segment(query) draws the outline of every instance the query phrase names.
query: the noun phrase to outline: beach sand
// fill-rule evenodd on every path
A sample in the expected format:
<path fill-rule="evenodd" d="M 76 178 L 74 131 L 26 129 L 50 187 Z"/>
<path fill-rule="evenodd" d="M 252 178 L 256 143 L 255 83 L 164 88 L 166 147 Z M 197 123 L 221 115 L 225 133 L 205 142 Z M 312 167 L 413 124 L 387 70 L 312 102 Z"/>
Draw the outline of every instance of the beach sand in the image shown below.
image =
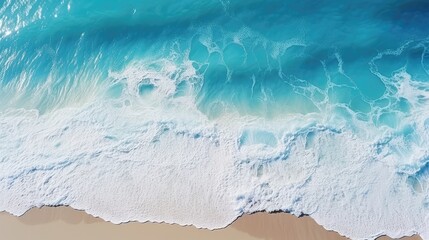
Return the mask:
<path fill-rule="evenodd" d="M 98 240 L 123 239 L 132 240 L 136 239 L 153 240 L 190 240 L 194 239 L 215 240 L 298 240 L 343 240 L 348 239 L 334 232 L 326 230 L 309 217 L 298 218 L 286 213 L 258 213 L 241 217 L 227 228 L 213 231 L 188 226 L 184 227 L 178 225 L 150 223 L 130 223 L 117 225 L 89 215 L 82 211 L 74 210 L 68 207 L 44 207 L 40 209 L 34 208 L 19 218 L 4 212 L 0 213 L 0 239 L 13 240 L 29 239 L 36 240 L 50 240 L 57 239 L 68 240 L 85 239 Z M 422 239 L 415 236 L 403 239 L 412 240 Z M 383 237 L 378 240 L 386 240 L 390 238 Z"/>

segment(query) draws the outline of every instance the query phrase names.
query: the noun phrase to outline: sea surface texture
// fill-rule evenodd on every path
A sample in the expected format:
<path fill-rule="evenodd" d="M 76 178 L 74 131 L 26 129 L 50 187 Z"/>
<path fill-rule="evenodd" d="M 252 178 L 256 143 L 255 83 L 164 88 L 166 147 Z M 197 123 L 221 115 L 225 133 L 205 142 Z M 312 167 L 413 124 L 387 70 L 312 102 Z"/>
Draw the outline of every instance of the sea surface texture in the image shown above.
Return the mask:
<path fill-rule="evenodd" d="M 353 239 L 371 239 L 384 234 L 394 237 L 417 234 L 429 240 L 429 3 L 425 0 L 298 1 L 286 0 L 156 0 L 0 0 L 0 210 L 20 215 L 33 207 L 67 205 L 115 223 L 134 221 L 166 222 L 212 229 L 224 227 L 243 214 L 261 211 L 284 211 L 297 215 L 308 214 L 326 228 L 334 230 Z"/>

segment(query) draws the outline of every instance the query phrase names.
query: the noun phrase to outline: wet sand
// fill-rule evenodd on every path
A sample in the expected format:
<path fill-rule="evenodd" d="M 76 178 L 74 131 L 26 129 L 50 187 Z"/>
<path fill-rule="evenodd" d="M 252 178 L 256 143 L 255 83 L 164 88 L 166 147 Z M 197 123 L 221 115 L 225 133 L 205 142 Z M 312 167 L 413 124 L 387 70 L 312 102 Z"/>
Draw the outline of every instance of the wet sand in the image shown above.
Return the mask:
<path fill-rule="evenodd" d="M 44 207 L 40 209 L 33 209 L 20 217 L 16 217 L 4 212 L 0 213 L 0 239 L 17 240 L 25 239 L 40 240 L 62 239 L 67 240 L 85 239 L 98 240 L 123 239 L 132 240 L 136 239 L 155 240 L 190 240 L 194 239 L 215 240 L 288 240 L 347 240 L 336 232 L 326 230 L 309 217 L 298 218 L 286 213 L 258 213 L 241 217 L 227 228 L 213 231 L 188 226 L 184 227 L 176 225 L 151 223 L 130 223 L 117 225 L 89 215 L 81 211 L 74 210 L 68 207 Z M 416 236 L 403 239 L 412 240 L 417 240 L 422 238 Z M 391 238 L 382 237 L 378 240 L 386 240 Z"/>

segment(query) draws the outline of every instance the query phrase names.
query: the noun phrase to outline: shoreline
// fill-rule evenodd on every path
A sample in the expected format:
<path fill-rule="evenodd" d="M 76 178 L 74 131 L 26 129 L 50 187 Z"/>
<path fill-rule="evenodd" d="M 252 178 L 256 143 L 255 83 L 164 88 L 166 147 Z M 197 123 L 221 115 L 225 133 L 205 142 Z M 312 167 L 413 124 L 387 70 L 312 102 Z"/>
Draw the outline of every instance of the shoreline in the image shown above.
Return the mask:
<path fill-rule="evenodd" d="M 131 222 L 115 224 L 93 216 L 81 210 L 76 210 L 70 207 L 59 206 L 53 207 L 32 208 L 21 216 L 15 216 L 6 212 L 0 212 L 0 235 L 6 239 L 26 239 L 29 235 L 33 239 L 83 239 L 90 237 L 92 239 L 115 239 L 119 237 L 127 239 L 139 239 L 143 236 L 149 240 L 168 239 L 183 240 L 196 239 L 214 239 L 233 240 L 237 239 L 248 240 L 282 240 L 286 239 L 303 240 L 319 239 L 324 240 L 347 240 L 347 238 L 334 231 L 324 229 L 309 216 L 297 217 L 288 213 L 274 213 L 260 212 L 244 215 L 238 218 L 227 227 L 214 230 L 202 229 L 191 226 L 183 226 L 176 224 L 145 222 L 147 223 Z M 420 236 L 416 236 L 400 238 L 404 240 L 420 240 Z M 376 240 L 387 240 L 392 238 L 382 236 Z"/>

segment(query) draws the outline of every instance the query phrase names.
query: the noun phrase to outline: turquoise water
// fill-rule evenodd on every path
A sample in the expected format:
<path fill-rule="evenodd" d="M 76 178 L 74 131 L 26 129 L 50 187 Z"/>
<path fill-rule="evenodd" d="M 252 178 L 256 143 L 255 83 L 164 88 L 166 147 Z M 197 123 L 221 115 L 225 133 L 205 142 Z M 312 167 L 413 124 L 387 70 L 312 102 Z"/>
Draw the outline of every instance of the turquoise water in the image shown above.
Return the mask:
<path fill-rule="evenodd" d="M 242 114 L 259 115 L 270 118 L 283 114 L 327 111 L 327 106 L 339 106 L 360 114 L 363 119 L 375 118 L 372 114 L 387 103 L 402 112 L 407 112 L 407 99 L 397 99 L 388 79 L 396 72 L 405 69 L 413 79 L 428 81 L 428 73 L 426 59 L 427 31 L 424 23 L 428 16 L 429 5 L 424 1 L 362 1 L 358 2 L 312 1 L 291 2 L 285 1 L 231 1 L 183 1 L 179 3 L 168 1 L 153 3 L 138 1 L 119 2 L 115 1 L 2 1 L 0 28 L 1 65 L 5 66 L 0 73 L 2 95 L 1 108 L 17 107 L 35 108 L 43 111 L 72 103 L 65 103 L 72 94 L 84 94 L 74 88 L 83 85 L 109 85 L 108 71 L 119 71 L 132 61 L 143 59 L 173 58 L 178 65 L 190 60 L 201 80 L 191 89 L 200 110 L 206 114 L 214 117 L 220 114 L 225 106 Z M 389 50 L 394 51 L 409 43 L 400 55 L 387 54 L 375 62 L 376 55 Z M 393 125 L 382 117 L 379 123 Z M 186 79 L 173 79 L 177 85 Z M 140 93 L 149 92 L 150 87 Z"/>
<path fill-rule="evenodd" d="M 278 0 L 194 0 L 172 1 L 121 0 L 0 0 L 0 209 L 19 214 L 34 206 L 49 205 L 70 205 L 115 222 L 134 220 L 190 224 L 210 228 L 224 227 L 241 214 L 259 211 L 287 211 L 296 215 L 309 214 L 327 228 L 337 230 L 355 239 L 370 239 L 385 233 L 398 237 L 418 233 L 429 239 L 429 36 L 429 2 L 424 0 L 300 1 Z M 187 206 L 170 212 L 160 210 L 159 199 L 163 199 L 163 209 Z M 110 194 L 113 187 L 121 194 Z M 204 192 L 208 197 L 193 197 Z M 207 213 L 217 216 L 207 220 Z"/>

